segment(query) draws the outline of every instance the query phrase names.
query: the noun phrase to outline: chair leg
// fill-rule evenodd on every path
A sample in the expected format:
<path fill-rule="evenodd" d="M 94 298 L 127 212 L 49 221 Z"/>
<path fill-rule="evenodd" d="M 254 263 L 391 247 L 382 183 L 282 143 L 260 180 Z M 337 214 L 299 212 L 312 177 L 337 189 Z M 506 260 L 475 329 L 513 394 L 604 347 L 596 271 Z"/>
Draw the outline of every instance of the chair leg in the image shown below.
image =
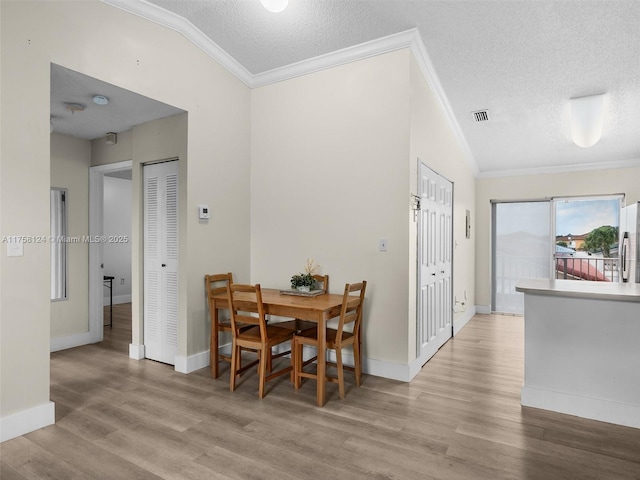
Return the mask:
<path fill-rule="evenodd" d="M 292 346 L 292 352 L 296 352 L 294 354 L 295 367 L 294 365 L 294 386 L 297 391 L 301 385 L 301 378 L 299 374 L 302 368 L 303 361 L 302 354 L 303 348 L 302 350 L 303 345 L 298 342 L 294 338 Z"/>
<path fill-rule="evenodd" d="M 361 365 L 361 359 L 360 346 L 358 341 L 353 343 L 354 358 L 355 380 L 358 387 L 361 385 L 362 370 Z"/>
<path fill-rule="evenodd" d="M 294 340 L 292 337 L 291 344 L 291 365 L 292 369 L 290 373 L 290 382 L 294 384 L 295 386 L 295 372 L 297 364 L 296 359 L 296 353 Z"/>
<path fill-rule="evenodd" d="M 259 366 L 259 397 L 260 399 L 264 398 L 265 390 L 265 385 L 266 381 L 268 360 L 271 355 L 271 349 L 263 346 L 263 348 L 259 352 L 260 357 Z"/>
<path fill-rule="evenodd" d="M 272 364 L 273 358 L 272 351 L 272 347 L 268 347 L 270 348 L 266 349 L 268 353 L 267 360 L 267 372 L 270 373 L 272 372 Z"/>
<path fill-rule="evenodd" d="M 344 399 L 345 395 L 344 380 L 344 372 L 342 360 L 342 353 L 341 348 L 337 347 L 335 351 L 336 351 L 336 362 L 338 379 L 339 391 L 340 399 Z"/>
<path fill-rule="evenodd" d="M 239 347 L 234 344 L 232 347 L 232 354 L 230 372 L 230 391 L 234 392 L 236 385 L 236 379 L 238 368 L 238 363 L 239 359 L 238 357 L 241 352 Z"/>

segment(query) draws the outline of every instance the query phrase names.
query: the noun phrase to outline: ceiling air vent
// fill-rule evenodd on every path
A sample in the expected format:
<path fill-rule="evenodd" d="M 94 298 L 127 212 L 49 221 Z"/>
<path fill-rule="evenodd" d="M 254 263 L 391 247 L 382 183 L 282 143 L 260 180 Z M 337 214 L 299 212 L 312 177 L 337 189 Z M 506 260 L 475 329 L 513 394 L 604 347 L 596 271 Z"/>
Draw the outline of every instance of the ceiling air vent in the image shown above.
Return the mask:
<path fill-rule="evenodd" d="M 475 122 L 485 122 L 489 121 L 489 117 L 488 112 L 487 110 L 482 110 L 478 111 L 472 112 Z"/>

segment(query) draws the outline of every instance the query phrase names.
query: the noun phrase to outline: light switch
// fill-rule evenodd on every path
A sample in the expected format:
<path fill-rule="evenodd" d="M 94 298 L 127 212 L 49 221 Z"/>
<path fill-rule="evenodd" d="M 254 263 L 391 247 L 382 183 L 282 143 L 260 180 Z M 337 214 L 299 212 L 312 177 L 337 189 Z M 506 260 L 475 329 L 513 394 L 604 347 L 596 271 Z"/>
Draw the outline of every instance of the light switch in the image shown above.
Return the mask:
<path fill-rule="evenodd" d="M 20 242 L 13 242 L 7 243 L 7 256 L 12 257 L 24 256 L 24 246 L 23 242 L 19 241 Z"/>
<path fill-rule="evenodd" d="M 379 251 L 382 252 L 386 252 L 388 248 L 388 240 L 386 239 L 379 239 Z"/>

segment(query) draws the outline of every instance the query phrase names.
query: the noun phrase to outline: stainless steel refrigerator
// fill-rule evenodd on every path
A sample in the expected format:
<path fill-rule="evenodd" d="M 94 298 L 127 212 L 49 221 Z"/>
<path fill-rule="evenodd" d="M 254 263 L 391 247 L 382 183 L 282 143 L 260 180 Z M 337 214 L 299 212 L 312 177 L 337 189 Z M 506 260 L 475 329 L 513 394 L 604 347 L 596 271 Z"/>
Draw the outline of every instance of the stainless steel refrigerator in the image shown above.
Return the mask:
<path fill-rule="evenodd" d="M 640 202 L 622 208 L 620 223 L 623 231 L 622 238 L 622 282 L 640 283 Z"/>

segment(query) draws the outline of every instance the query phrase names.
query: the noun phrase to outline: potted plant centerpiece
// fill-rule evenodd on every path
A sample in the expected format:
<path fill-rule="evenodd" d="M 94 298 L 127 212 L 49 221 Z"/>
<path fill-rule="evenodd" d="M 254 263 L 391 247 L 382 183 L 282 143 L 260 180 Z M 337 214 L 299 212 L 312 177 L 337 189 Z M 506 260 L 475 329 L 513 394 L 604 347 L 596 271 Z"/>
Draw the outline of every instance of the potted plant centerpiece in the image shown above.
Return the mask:
<path fill-rule="evenodd" d="M 307 259 L 305 267 L 305 273 L 296 274 L 291 277 L 291 288 L 303 292 L 309 292 L 312 290 L 315 283 L 315 280 L 313 276 L 319 267 L 319 265 L 315 265 L 313 259 Z"/>

